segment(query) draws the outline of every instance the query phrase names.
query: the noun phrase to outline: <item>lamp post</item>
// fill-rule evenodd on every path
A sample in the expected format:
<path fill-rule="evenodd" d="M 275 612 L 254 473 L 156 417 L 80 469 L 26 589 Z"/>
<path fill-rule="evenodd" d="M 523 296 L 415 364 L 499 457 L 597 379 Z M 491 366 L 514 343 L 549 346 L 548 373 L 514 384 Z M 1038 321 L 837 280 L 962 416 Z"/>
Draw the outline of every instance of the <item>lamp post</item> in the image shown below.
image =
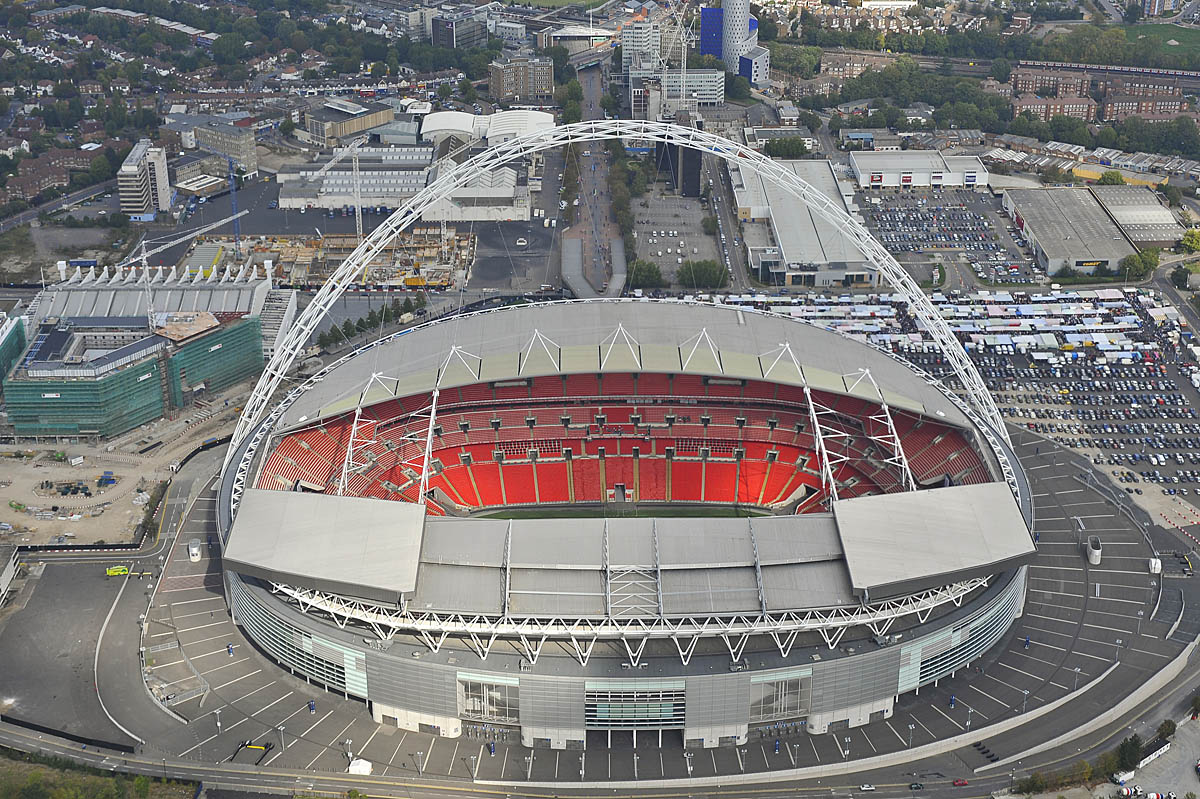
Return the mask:
<path fill-rule="evenodd" d="M 685 751 L 684 754 L 685 762 L 688 776 L 692 776 L 694 765 L 693 767 L 693 763 L 694 753 L 689 751 Z"/>
<path fill-rule="evenodd" d="M 423 760 L 424 752 L 419 750 L 416 754 L 416 764 L 418 771 L 419 775 L 423 775 Z"/>
<path fill-rule="evenodd" d="M 213 711 L 215 719 L 217 733 L 219 736 L 222 732 L 222 728 L 220 720 L 220 713 L 222 709 L 218 708 Z"/>
<path fill-rule="evenodd" d="M 285 725 L 278 725 L 276 729 L 279 735 L 281 751 L 286 751 L 286 743 L 284 734 L 285 730 Z"/>
<path fill-rule="evenodd" d="M 968 707 L 968 713 L 966 723 L 966 728 L 968 731 L 971 727 L 971 717 L 973 713 L 973 708 Z"/>
<path fill-rule="evenodd" d="M 1023 689 L 1023 700 L 1022 713 L 1026 713 L 1027 704 L 1027 700 L 1029 692 L 1027 689 Z"/>
<path fill-rule="evenodd" d="M 478 756 L 474 754 L 469 756 L 471 773 L 471 777 L 472 781 L 475 781 L 477 772 L 477 766 Z"/>
<path fill-rule="evenodd" d="M 915 725 L 910 723 L 908 726 L 908 748 L 911 749 L 912 745 L 913 736 L 915 729 Z"/>
<path fill-rule="evenodd" d="M 635 752 L 633 755 L 633 765 L 634 779 L 637 780 L 638 778 L 638 763 L 640 756 Z"/>
<path fill-rule="evenodd" d="M 1073 691 L 1078 689 L 1078 681 L 1080 673 L 1080 667 L 1076 666 L 1073 670 L 1074 674 L 1074 684 Z"/>

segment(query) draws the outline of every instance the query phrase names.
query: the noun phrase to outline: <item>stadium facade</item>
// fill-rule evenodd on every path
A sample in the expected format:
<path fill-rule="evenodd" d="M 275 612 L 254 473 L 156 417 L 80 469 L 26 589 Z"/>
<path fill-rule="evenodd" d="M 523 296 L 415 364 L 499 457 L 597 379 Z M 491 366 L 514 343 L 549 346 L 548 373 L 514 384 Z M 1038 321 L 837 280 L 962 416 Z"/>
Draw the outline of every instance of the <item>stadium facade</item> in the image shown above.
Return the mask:
<path fill-rule="evenodd" d="M 259 647 L 296 674 L 367 702 L 378 723 L 458 737 L 467 723 L 518 728 L 524 745 L 567 748 L 613 744 L 639 735 L 678 736 L 690 747 L 744 742 L 752 727 L 778 723 L 804 725 L 813 735 L 889 717 L 898 697 L 963 669 L 1003 638 L 1023 607 L 1026 562 L 1032 555 L 1029 488 L 1007 444 L 959 399 L 890 354 L 798 321 L 721 306 L 608 301 L 522 306 L 431 323 L 372 344 L 340 360 L 289 393 L 231 454 L 218 502 L 227 595 L 236 621 Z M 685 505 L 700 518 L 681 518 L 671 506 Z"/>

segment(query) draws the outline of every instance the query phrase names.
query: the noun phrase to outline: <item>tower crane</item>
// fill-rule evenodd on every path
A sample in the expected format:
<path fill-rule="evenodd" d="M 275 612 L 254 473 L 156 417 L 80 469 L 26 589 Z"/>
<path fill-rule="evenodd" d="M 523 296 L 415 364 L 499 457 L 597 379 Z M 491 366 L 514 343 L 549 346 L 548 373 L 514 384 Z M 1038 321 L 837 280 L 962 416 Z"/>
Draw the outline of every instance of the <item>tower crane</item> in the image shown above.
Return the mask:
<path fill-rule="evenodd" d="M 160 243 L 152 249 L 147 250 L 145 237 L 139 244 L 139 252 L 117 264 L 115 268 L 118 272 L 126 267 L 135 267 L 139 262 L 142 267 L 142 275 L 141 279 L 145 291 L 147 303 L 147 316 L 151 329 L 154 325 L 154 316 L 148 271 L 148 257 L 164 251 L 181 243 L 187 242 L 202 234 L 215 229 L 231 221 L 237 222 L 241 217 L 249 213 L 247 209 L 220 220 L 189 231 L 184 235 L 165 242 Z"/>

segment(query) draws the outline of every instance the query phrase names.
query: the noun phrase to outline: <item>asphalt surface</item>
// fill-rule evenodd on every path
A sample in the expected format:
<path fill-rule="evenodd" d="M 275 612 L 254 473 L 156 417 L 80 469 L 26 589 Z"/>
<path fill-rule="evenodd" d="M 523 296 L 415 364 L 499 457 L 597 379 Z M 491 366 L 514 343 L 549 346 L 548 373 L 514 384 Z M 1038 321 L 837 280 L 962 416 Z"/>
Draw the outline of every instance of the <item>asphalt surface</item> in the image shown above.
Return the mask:
<path fill-rule="evenodd" d="M 563 795 L 578 778 L 581 757 L 587 781 L 630 780 L 636 766 L 638 780 L 686 775 L 687 762 L 680 747 L 639 746 L 637 751 L 531 752 L 499 738 L 496 758 L 480 754 L 494 731 L 469 730 L 461 740 L 439 739 L 375 725 L 360 702 L 331 695 L 279 669 L 245 642 L 228 619 L 208 549 L 198 564 L 186 557 L 186 542 L 211 530 L 213 495 L 207 490 L 194 499 L 186 516 L 180 520 L 184 482 L 168 504 L 161 545 L 140 561 L 151 568 L 163 553 L 165 568 L 147 626 L 147 643 L 179 640 L 183 649 L 154 663 L 155 677 L 193 678 L 177 661 L 185 652 L 210 688 L 202 706 L 198 697 L 172 706 L 191 722 L 182 726 L 157 707 L 142 688 L 136 663 L 137 615 L 144 602 L 143 592 L 127 590 L 103 643 L 99 687 L 116 719 L 147 741 L 133 757 L 107 757 L 108 764 L 153 774 L 165 768 L 170 774 L 251 787 L 368 788 L 374 793 L 424 796 L 496 791 L 468 784 L 474 754 L 479 780 L 517 783 L 498 792 L 523 796 L 519 783 L 560 780 Z M 782 772 L 792 767 L 860 758 L 905 748 L 911 723 L 914 746 L 963 731 L 969 718 L 975 728 L 1079 690 L 1081 698 L 1037 722 L 1036 733 L 1024 728 L 985 740 L 989 752 L 1000 758 L 1018 754 L 1033 742 L 1072 729 L 1110 705 L 1181 649 L 1179 638 L 1200 632 L 1200 622 L 1188 614 L 1173 641 L 1162 637 L 1174 619 L 1138 619 L 1136 612 L 1151 607 L 1153 585 L 1145 570 L 1141 533 L 1071 476 L 1081 467 L 1063 456 L 1057 464 L 1045 456 L 1046 441 L 1018 433 L 1018 445 L 1034 482 L 1040 542 L 1025 614 L 1011 634 L 975 670 L 900 701 L 892 720 L 844 733 L 849 745 L 833 736 L 786 736 L 777 755 L 771 732 L 755 733 L 746 747 L 696 751 L 691 761 L 694 777 L 769 770 L 785 781 L 754 792 L 758 795 L 851 795 L 859 782 L 873 782 L 880 796 L 910 796 L 906 785 L 915 779 L 927 785 L 921 796 L 977 797 L 1005 786 L 1009 773 L 974 775 L 993 761 L 973 746 L 913 764 L 794 786 Z M 1088 747 L 1129 729 L 1152 729 L 1165 714 L 1177 713 L 1190 694 L 1191 671 L 1178 691 L 1165 692 L 1143 715 L 1061 751 L 1021 761 L 1015 773 L 1069 763 L 1088 753 Z M 1074 538 L 1074 515 L 1105 536 L 1106 559 L 1098 569 L 1085 567 Z M 104 756 L 49 742 L 0 724 L 0 739 L 104 763 Z M 238 765 L 206 766 L 228 759 L 242 740 L 274 744 L 260 771 Z M 345 776 L 347 739 L 355 755 L 375 762 L 374 777 Z M 107 729 L 91 712 L 76 729 L 94 735 Z M 205 484 L 209 462 L 176 478 Z M 742 789 L 696 789 L 691 795 L 746 795 Z M 106 560 L 71 565 L 81 580 Z M 653 796 L 659 791 L 615 787 L 615 795 Z M 106 596 L 96 596 L 90 624 L 107 610 Z M 70 676 L 80 686 L 57 689 L 87 692 L 87 674 Z M 1093 690 L 1083 690 L 1116 662 L 1120 665 Z M 970 788 L 952 788 L 950 779 L 969 776 Z M 21 611 L 3 634 L 20 629 Z M 1177 579 L 1181 591 L 1190 592 L 1194 581 Z M 55 647 L 44 642 L 39 651 L 57 655 Z M 317 713 L 308 713 L 308 699 L 316 699 Z M 287 749 L 279 745 L 281 724 Z M 1072 683 L 1079 666 L 1079 689 Z"/>
<path fill-rule="evenodd" d="M 1064 733 L 1098 713 L 1181 651 L 1184 639 L 1200 631 L 1200 622 L 1187 615 L 1171 638 L 1164 637 L 1184 608 L 1168 603 L 1158 618 L 1150 617 L 1159 586 L 1144 570 L 1150 552 L 1139 531 L 1100 496 L 1073 479 L 1082 466 L 1067 458 L 1051 459 L 1041 437 L 1020 435 L 1017 442 L 1034 485 L 1039 541 L 1038 561 L 1031 569 L 1026 611 L 1010 635 L 973 668 L 916 695 L 902 696 L 892 719 L 822 737 L 772 728 L 753 729 L 746 747 L 696 751 L 691 761 L 694 777 L 775 771 L 875 756 L 932 742 L 1005 719 L 1080 690 L 1080 700 L 1038 721 L 1038 735 L 1007 733 L 987 742 L 988 755 L 975 748 L 960 750 L 940 771 L 948 780 L 1023 750 L 1031 740 Z M 375 725 L 361 702 L 328 693 L 286 673 L 254 649 L 228 619 L 221 594 L 219 566 L 206 546 L 198 564 L 185 557 L 186 540 L 214 533 L 213 492 L 205 490 L 180 524 L 179 544 L 170 552 L 147 627 L 147 645 L 179 644 L 153 659 L 153 682 L 179 688 L 171 706 L 191 723 L 155 732 L 142 753 L 172 760 L 223 761 L 245 740 L 273 743 L 263 765 L 314 772 L 338 772 L 347 766 L 346 748 L 374 763 L 376 775 L 468 778 L 473 754 L 479 781 L 577 781 L 581 762 L 587 781 L 605 782 L 634 779 L 653 779 L 685 777 L 688 764 L 677 735 L 667 735 L 661 748 L 651 736 L 640 736 L 636 751 L 625 738 L 613 750 L 591 749 L 586 754 L 523 749 L 514 736 L 475 728 L 457 741 Z M 1087 567 L 1077 542 L 1075 516 L 1084 520 L 1089 532 L 1104 535 L 1106 558 L 1101 567 Z M 181 700 L 200 678 L 208 691 Z M 498 744 L 495 758 L 480 754 L 491 740 Z M 1116 664 L 1098 691 L 1086 689 Z M 1175 580 L 1181 590 L 1191 591 L 1192 580 Z M 279 725 L 285 726 L 286 749 L 279 744 Z M 308 712 L 308 700 L 317 700 L 316 713 Z M 140 718 L 120 718 L 123 724 L 135 725 Z"/>

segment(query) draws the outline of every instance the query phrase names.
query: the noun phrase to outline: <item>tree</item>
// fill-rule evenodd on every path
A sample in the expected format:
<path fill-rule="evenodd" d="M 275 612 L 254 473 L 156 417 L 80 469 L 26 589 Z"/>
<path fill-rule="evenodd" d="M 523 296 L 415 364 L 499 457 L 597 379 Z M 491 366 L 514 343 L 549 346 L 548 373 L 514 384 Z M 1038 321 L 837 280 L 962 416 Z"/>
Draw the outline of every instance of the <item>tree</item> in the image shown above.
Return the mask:
<path fill-rule="evenodd" d="M 1107 170 L 1101 174 L 1098 183 L 1100 185 L 1124 185 L 1125 181 L 1121 173 L 1116 170 Z"/>
<path fill-rule="evenodd" d="M 751 97 L 749 81 L 744 76 L 738 75 L 727 75 L 726 82 L 726 98 L 733 100 L 745 100 Z"/>
<path fill-rule="evenodd" d="M 676 282 L 686 288 L 701 289 L 722 288 L 727 284 L 728 276 L 726 268 L 715 260 L 700 260 L 698 261 L 685 261 L 676 276 Z"/>
<path fill-rule="evenodd" d="M 702 224 L 702 228 L 705 234 L 714 236 L 718 234 L 719 228 L 717 218 L 713 216 L 707 216 L 701 219 Z"/>
<path fill-rule="evenodd" d="M 453 94 L 453 89 L 449 83 L 442 83 L 437 90 L 438 97 L 444 101 L 449 99 Z"/>
<path fill-rule="evenodd" d="M 226 33 L 218 37 L 211 46 L 211 55 L 218 64 L 231 65 L 241 60 L 244 40 L 232 33 Z"/>
<path fill-rule="evenodd" d="M 563 108 L 562 118 L 563 124 L 571 124 L 582 120 L 582 112 L 580 103 L 571 99 Z"/>
<path fill-rule="evenodd" d="M 1124 257 L 1119 263 L 1119 273 L 1126 275 L 1127 279 L 1141 279 L 1150 275 L 1159 264 L 1159 253 L 1157 249 L 1151 248 Z"/>
<path fill-rule="evenodd" d="M 401 307 L 401 314 L 410 314 L 414 312 L 415 307 L 413 302 L 411 298 L 407 297 L 406 296 Z"/>
<path fill-rule="evenodd" d="M 1200 228 L 1190 228 L 1184 232 L 1182 239 L 1182 246 L 1189 252 L 1193 252 L 1200 251 Z M 1197 696 L 1197 702 L 1200 702 L 1200 696 Z M 1200 704 L 1195 705 L 1200 709 Z"/>
<path fill-rule="evenodd" d="M 1118 763 L 1118 767 L 1123 770 L 1129 770 L 1136 767 L 1141 758 L 1142 748 L 1142 742 L 1140 737 L 1136 733 L 1122 740 L 1117 749 Z"/>
<path fill-rule="evenodd" d="M 462 97 L 466 102 L 473 103 L 478 99 L 478 93 L 475 87 L 469 78 L 464 77 L 459 83 L 458 87 Z"/>
<path fill-rule="evenodd" d="M 296 126 L 290 117 L 283 119 L 280 125 L 279 130 L 282 135 L 287 136 L 291 135 L 294 131 Z"/>
<path fill-rule="evenodd" d="M 1008 60 L 1004 58 L 996 58 L 991 61 L 990 76 L 1000 83 L 1008 83 L 1011 78 L 1011 66 Z"/>
<path fill-rule="evenodd" d="M 112 165 L 104 155 L 97 155 L 90 161 L 89 172 L 93 182 L 98 183 L 107 180 L 112 177 L 113 173 Z"/>
<path fill-rule="evenodd" d="M 142 799 L 147 799 L 150 789 L 150 779 L 145 775 L 139 775 L 134 778 L 134 791 Z"/>
<path fill-rule="evenodd" d="M 1124 19 L 1127 24 L 1135 24 L 1140 21 L 1143 15 L 1143 7 L 1139 4 L 1135 3 L 1127 6 L 1124 11 L 1123 15 Z"/>
<path fill-rule="evenodd" d="M 357 335 L 357 331 L 355 323 L 352 320 L 348 319 L 343 322 L 341 329 L 344 339 L 351 340 Z"/>
<path fill-rule="evenodd" d="M 373 79 L 382 79 L 387 73 L 387 66 L 381 61 L 377 61 L 370 67 L 370 74 Z"/>
<path fill-rule="evenodd" d="M 1167 739 L 1173 736 L 1176 730 L 1176 723 L 1170 719 L 1166 719 L 1161 723 L 1157 729 L 1157 736 L 1163 739 Z"/>
<path fill-rule="evenodd" d="M 317 337 L 317 346 L 323 350 L 327 350 L 332 344 L 329 333 L 326 331 L 321 331 Z"/>
<path fill-rule="evenodd" d="M 773 158 L 790 159 L 798 159 L 808 154 L 809 150 L 800 137 L 791 137 L 780 139 L 772 139 L 767 142 L 764 150 L 767 155 Z"/>
<path fill-rule="evenodd" d="M 1168 185 L 1163 192 L 1169 206 L 1178 207 L 1182 206 L 1183 192 L 1179 187 L 1174 185 Z"/>
<path fill-rule="evenodd" d="M 340 328 L 335 324 L 327 331 L 331 345 L 335 345 L 344 340 L 344 336 Z"/>
<path fill-rule="evenodd" d="M 628 286 L 632 289 L 649 289 L 659 288 L 665 286 L 659 266 L 652 262 L 638 259 L 634 261 L 629 268 L 628 277 Z"/>

